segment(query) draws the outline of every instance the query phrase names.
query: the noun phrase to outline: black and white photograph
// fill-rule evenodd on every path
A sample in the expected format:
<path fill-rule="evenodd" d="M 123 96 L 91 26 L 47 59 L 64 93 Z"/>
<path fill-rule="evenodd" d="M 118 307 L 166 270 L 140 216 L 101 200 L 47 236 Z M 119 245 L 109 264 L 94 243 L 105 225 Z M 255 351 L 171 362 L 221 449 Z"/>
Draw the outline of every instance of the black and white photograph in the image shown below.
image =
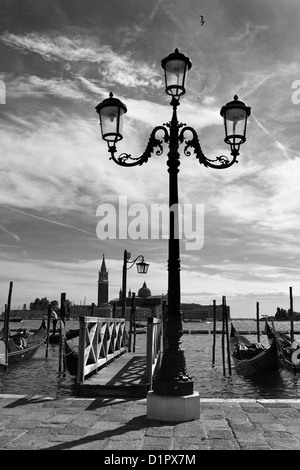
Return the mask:
<path fill-rule="evenodd" d="M 229 451 L 300 450 L 300 1 L 289 0 L 0 0 L 0 451 L 98 450 L 101 465 L 195 465 L 200 463 L 200 450 Z"/>

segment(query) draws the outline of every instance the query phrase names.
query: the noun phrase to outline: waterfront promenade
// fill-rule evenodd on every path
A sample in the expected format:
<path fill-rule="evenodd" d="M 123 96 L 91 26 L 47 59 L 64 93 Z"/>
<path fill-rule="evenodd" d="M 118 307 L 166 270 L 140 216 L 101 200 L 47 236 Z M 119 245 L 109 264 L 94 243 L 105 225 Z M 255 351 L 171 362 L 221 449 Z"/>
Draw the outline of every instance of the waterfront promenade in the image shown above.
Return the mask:
<path fill-rule="evenodd" d="M 86 398 L 69 398 L 57 399 L 41 396 L 32 397 L 24 395 L 0 395 L 0 450 L 103 450 L 103 458 L 110 458 L 114 451 L 120 451 L 114 456 L 131 455 L 140 455 L 134 451 L 145 451 L 141 456 L 150 452 L 165 453 L 175 456 L 184 455 L 185 450 L 191 456 L 193 451 L 206 450 L 300 450 L 300 399 L 273 400 L 269 399 L 218 399 L 200 398 L 200 419 L 183 423 L 163 423 L 147 419 L 146 399 Z"/>

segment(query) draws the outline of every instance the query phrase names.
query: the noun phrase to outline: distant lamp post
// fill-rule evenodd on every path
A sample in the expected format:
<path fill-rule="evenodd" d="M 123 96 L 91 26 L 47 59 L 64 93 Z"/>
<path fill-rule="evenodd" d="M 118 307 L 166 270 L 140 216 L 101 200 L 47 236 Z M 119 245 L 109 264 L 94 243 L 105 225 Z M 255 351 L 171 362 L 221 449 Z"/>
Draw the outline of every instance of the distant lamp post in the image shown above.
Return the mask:
<path fill-rule="evenodd" d="M 240 145 L 246 141 L 246 133 L 247 119 L 251 113 L 250 108 L 235 96 L 234 100 L 223 106 L 220 112 L 224 120 L 225 134 L 225 142 L 230 145 L 232 159 L 222 155 L 212 160 L 207 158 L 202 151 L 196 131 L 191 127 L 179 122 L 177 116 L 177 109 L 180 97 L 185 93 L 185 84 L 187 72 L 192 66 L 191 61 L 177 50 L 161 61 L 165 76 L 165 92 L 172 97 L 170 104 L 173 109 L 171 121 L 156 127 L 151 132 L 148 144 L 143 154 L 135 159 L 125 152 L 116 157 L 116 143 L 123 138 L 121 128 L 121 120 L 127 109 L 125 105 L 110 94 L 110 98 L 105 100 L 96 107 L 100 120 L 102 138 L 108 142 L 108 150 L 111 155 L 110 159 L 121 166 L 128 167 L 145 164 L 155 151 L 156 155 L 161 155 L 163 151 L 163 142 L 168 144 L 169 149 L 167 162 L 169 175 L 169 208 L 178 204 L 178 176 L 180 162 L 179 145 L 184 143 L 184 155 L 191 156 L 191 147 L 200 164 L 210 168 L 219 169 L 229 168 L 235 163 L 240 149 Z M 178 235 L 178 215 L 170 209 L 169 216 L 168 303 L 166 329 L 167 348 L 164 350 L 160 369 L 153 383 L 153 391 L 156 395 L 181 397 L 193 395 L 193 382 L 186 369 L 184 353 L 180 348 L 180 338 L 183 334 L 180 292 L 180 249 Z M 179 411 L 180 406 L 172 402 L 172 411 L 164 419 L 161 412 L 165 404 L 161 406 L 157 414 L 157 419 L 168 420 L 176 420 L 176 414 L 178 410 L 178 420 L 188 420 L 192 414 Z M 109 118 L 110 127 L 108 132 L 103 123 Z M 158 130 L 164 134 L 162 138 L 156 138 Z M 193 135 L 188 140 L 185 136 L 186 132 Z"/>
<path fill-rule="evenodd" d="M 127 270 L 132 268 L 134 264 L 136 264 L 138 274 L 147 274 L 149 266 L 149 263 L 146 263 L 143 255 L 140 255 L 133 260 L 130 260 L 131 255 L 132 254 L 126 251 L 128 250 L 124 250 L 123 266 L 122 289 L 122 317 L 126 319 L 126 300 L 127 278 Z M 130 264 L 129 268 L 127 265 Z M 137 263 L 138 260 L 142 260 L 138 262 Z"/>

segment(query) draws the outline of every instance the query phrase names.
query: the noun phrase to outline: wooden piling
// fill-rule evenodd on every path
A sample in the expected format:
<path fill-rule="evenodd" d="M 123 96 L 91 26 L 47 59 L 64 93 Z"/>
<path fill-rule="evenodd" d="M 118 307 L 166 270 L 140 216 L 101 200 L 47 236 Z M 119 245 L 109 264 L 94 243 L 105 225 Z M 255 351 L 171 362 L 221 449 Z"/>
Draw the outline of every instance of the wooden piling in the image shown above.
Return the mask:
<path fill-rule="evenodd" d="M 5 372 L 7 370 L 8 362 L 8 350 L 9 332 L 9 319 L 7 315 L 7 304 L 5 304 L 4 315 L 4 338 L 3 338 L 5 345 L 5 355 L 4 361 L 5 363 L 4 368 Z"/>
<path fill-rule="evenodd" d="M 293 300 L 292 287 L 289 287 L 290 299 L 290 332 L 291 340 L 293 343 L 294 339 L 294 317 L 293 304 Z"/>
<path fill-rule="evenodd" d="M 133 326 L 134 316 L 134 309 L 135 297 L 135 293 L 132 293 L 131 302 L 131 307 L 129 325 L 129 338 L 128 351 L 131 352 L 131 347 L 134 341 L 132 341 L 134 333 Z"/>
<path fill-rule="evenodd" d="M 136 347 L 136 315 L 135 298 L 135 294 L 133 291 L 132 296 L 133 297 L 132 304 L 132 312 L 133 330 L 133 353 L 135 353 Z"/>
<path fill-rule="evenodd" d="M 8 369 L 7 368 L 8 362 L 8 355 L 9 335 L 9 323 L 11 304 L 11 299 L 12 295 L 13 283 L 14 282 L 10 281 L 8 297 L 8 302 L 6 308 L 5 320 L 4 327 L 4 335 L 6 347 L 5 356 L 6 354 L 5 361 L 6 365 L 4 366 L 4 370 Z"/>
<path fill-rule="evenodd" d="M 257 332 L 257 341 L 260 342 L 260 332 L 259 315 L 259 302 L 256 302 L 256 316 Z"/>
<path fill-rule="evenodd" d="M 213 338 L 212 355 L 212 367 L 216 366 L 215 365 L 215 356 L 216 338 L 216 300 L 213 300 Z"/>
<path fill-rule="evenodd" d="M 46 345 L 46 350 L 45 357 L 48 358 L 49 342 L 50 327 L 50 323 L 51 317 L 52 309 L 49 303 L 48 307 L 47 324 L 47 328 Z"/>
<path fill-rule="evenodd" d="M 94 316 L 95 314 L 95 305 L 96 304 L 92 303 L 92 307 L 91 316 Z"/>
<path fill-rule="evenodd" d="M 225 326 L 226 334 L 227 352 L 227 356 L 228 370 L 230 376 L 231 374 L 231 358 L 230 351 L 229 336 L 228 319 L 228 315 L 226 303 L 226 298 L 224 295 L 222 300 L 223 306 L 223 308 L 225 316 Z"/>
<path fill-rule="evenodd" d="M 61 297 L 60 316 L 60 333 L 59 354 L 59 373 L 65 372 L 66 368 L 65 353 L 65 325 L 66 307 L 65 303 L 66 299 L 66 295 L 65 293 L 61 293 Z"/>
<path fill-rule="evenodd" d="M 225 351 L 225 319 L 224 304 L 222 300 L 222 303 L 222 341 L 221 340 L 222 348 L 222 357 L 223 371 L 223 375 L 226 375 L 226 370 Z M 224 297 L 223 298 L 224 300 Z"/>

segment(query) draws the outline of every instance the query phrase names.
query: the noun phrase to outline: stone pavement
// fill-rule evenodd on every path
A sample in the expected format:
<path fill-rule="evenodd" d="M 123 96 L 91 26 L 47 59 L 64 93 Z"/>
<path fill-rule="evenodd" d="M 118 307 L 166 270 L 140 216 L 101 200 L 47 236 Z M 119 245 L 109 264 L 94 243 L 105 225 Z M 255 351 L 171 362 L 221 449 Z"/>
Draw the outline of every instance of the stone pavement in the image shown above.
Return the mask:
<path fill-rule="evenodd" d="M 114 458 L 118 455 L 140 455 L 134 451 L 156 452 L 171 454 L 176 461 L 186 451 L 191 460 L 192 451 L 207 450 L 300 450 L 300 399 L 275 400 L 267 399 L 216 399 L 200 398 L 200 419 L 183 423 L 164 423 L 148 420 L 146 414 L 146 399 L 86 398 L 70 398 L 56 399 L 39 396 L 31 397 L 24 395 L 0 395 L 0 450 L 102 450 L 107 458 Z"/>

